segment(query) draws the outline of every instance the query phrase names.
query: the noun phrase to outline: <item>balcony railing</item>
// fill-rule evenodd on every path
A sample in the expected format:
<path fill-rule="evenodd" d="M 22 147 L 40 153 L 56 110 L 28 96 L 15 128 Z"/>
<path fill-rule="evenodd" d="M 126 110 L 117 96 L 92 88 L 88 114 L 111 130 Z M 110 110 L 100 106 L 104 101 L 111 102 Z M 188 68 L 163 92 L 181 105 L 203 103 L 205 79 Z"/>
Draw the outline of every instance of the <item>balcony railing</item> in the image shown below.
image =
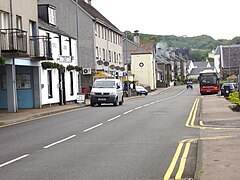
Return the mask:
<path fill-rule="evenodd" d="M 51 46 L 50 38 L 46 36 L 31 36 L 30 39 L 30 57 L 34 59 L 47 60 L 52 59 L 52 55 Z"/>
<path fill-rule="evenodd" d="M 27 32 L 19 29 L 0 29 L 0 31 L 1 45 L 0 43 L 2 53 L 9 54 L 17 53 L 21 53 L 26 54 L 27 52 Z"/>

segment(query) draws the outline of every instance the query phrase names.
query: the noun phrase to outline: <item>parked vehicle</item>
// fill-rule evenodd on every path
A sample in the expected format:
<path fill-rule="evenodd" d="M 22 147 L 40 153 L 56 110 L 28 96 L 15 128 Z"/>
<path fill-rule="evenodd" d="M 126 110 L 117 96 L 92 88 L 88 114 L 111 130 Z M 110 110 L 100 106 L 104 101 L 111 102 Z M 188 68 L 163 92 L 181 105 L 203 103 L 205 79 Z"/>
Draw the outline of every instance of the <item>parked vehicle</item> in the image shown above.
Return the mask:
<path fill-rule="evenodd" d="M 145 94 L 143 95 L 148 95 L 148 92 L 144 87 L 140 86 L 135 86 L 135 88 L 137 95 L 140 95 Z"/>
<path fill-rule="evenodd" d="M 229 92 L 226 93 L 231 93 L 235 91 L 236 91 L 236 83 L 223 83 L 223 85 L 222 85 L 220 90 L 221 96 L 225 94 L 226 92 L 225 93 L 226 86 L 229 86 Z"/>
<path fill-rule="evenodd" d="M 122 84 L 120 80 L 118 79 L 98 79 L 94 81 L 90 94 L 91 96 L 90 100 L 91 106 L 95 106 L 97 103 L 99 106 L 103 103 L 113 103 L 114 106 L 121 105 L 124 103 L 123 96 Z"/>

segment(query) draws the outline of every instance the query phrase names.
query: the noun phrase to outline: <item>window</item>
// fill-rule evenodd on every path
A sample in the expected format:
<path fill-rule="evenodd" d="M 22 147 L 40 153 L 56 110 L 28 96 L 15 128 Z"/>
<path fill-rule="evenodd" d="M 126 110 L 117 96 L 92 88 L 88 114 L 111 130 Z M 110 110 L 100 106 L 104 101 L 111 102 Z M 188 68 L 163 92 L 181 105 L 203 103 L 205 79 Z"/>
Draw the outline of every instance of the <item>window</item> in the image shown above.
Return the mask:
<path fill-rule="evenodd" d="M 49 70 L 48 69 L 47 74 L 48 82 L 47 80 L 48 86 L 48 96 L 49 100 L 51 98 L 53 98 L 52 82 L 52 72 L 53 71 Z"/>
<path fill-rule="evenodd" d="M 103 60 L 105 60 L 106 57 L 105 50 L 103 47 L 103 53 L 102 51 L 103 56 Z"/>
<path fill-rule="evenodd" d="M 116 63 L 116 52 L 114 52 L 114 63 Z"/>
<path fill-rule="evenodd" d="M 7 89 L 6 76 L 7 75 L 2 75 L 0 76 L 1 78 L 0 77 L 1 84 L 0 85 L 2 90 L 6 90 Z"/>
<path fill-rule="evenodd" d="M 36 36 L 36 22 L 32 21 L 29 21 L 29 36 Z"/>
<path fill-rule="evenodd" d="M 0 29 L 8 29 L 9 27 L 9 14 L 4 12 L 0 11 Z"/>
<path fill-rule="evenodd" d="M 100 37 L 100 25 L 98 25 L 98 37 Z"/>
<path fill-rule="evenodd" d="M 22 28 L 22 18 L 20 16 L 16 16 L 16 28 L 21 30 Z"/>
<path fill-rule="evenodd" d="M 70 94 L 71 96 L 74 95 L 73 84 L 73 72 L 70 72 Z"/>
<path fill-rule="evenodd" d="M 49 24 L 56 25 L 56 9 L 54 7 L 50 6 L 49 8 L 48 6 L 48 12 L 49 18 L 48 16 Z"/>
<path fill-rule="evenodd" d="M 20 73 L 16 75 L 16 83 L 17 89 L 30 89 L 31 87 L 31 74 Z"/>
<path fill-rule="evenodd" d="M 109 62 L 111 62 L 111 51 L 109 49 Z"/>
<path fill-rule="evenodd" d="M 96 59 L 100 58 L 99 57 L 99 50 L 97 46 L 96 48 Z"/>
<path fill-rule="evenodd" d="M 105 28 L 103 26 L 102 28 L 102 39 L 104 39 L 105 32 Z"/>

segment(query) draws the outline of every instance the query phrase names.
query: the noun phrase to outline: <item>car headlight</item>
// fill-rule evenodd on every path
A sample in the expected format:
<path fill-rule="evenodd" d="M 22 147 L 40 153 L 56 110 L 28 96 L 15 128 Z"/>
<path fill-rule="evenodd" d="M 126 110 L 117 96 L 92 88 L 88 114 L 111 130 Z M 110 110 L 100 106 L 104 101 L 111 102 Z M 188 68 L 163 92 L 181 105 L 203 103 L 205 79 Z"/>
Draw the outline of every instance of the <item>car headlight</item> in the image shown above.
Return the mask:
<path fill-rule="evenodd" d="M 116 95 L 116 92 L 111 92 L 110 95 Z"/>

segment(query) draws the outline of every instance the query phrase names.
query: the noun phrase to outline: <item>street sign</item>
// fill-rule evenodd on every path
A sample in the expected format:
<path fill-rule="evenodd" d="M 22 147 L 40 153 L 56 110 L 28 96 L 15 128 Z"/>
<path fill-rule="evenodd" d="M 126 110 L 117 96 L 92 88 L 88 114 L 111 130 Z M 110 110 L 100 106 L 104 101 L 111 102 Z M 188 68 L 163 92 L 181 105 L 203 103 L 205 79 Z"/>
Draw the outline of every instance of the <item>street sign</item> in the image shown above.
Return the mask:
<path fill-rule="evenodd" d="M 78 104 L 83 103 L 85 102 L 85 95 L 84 94 L 81 94 L 77 95 L 77 103 L 80 103 Z"/>

